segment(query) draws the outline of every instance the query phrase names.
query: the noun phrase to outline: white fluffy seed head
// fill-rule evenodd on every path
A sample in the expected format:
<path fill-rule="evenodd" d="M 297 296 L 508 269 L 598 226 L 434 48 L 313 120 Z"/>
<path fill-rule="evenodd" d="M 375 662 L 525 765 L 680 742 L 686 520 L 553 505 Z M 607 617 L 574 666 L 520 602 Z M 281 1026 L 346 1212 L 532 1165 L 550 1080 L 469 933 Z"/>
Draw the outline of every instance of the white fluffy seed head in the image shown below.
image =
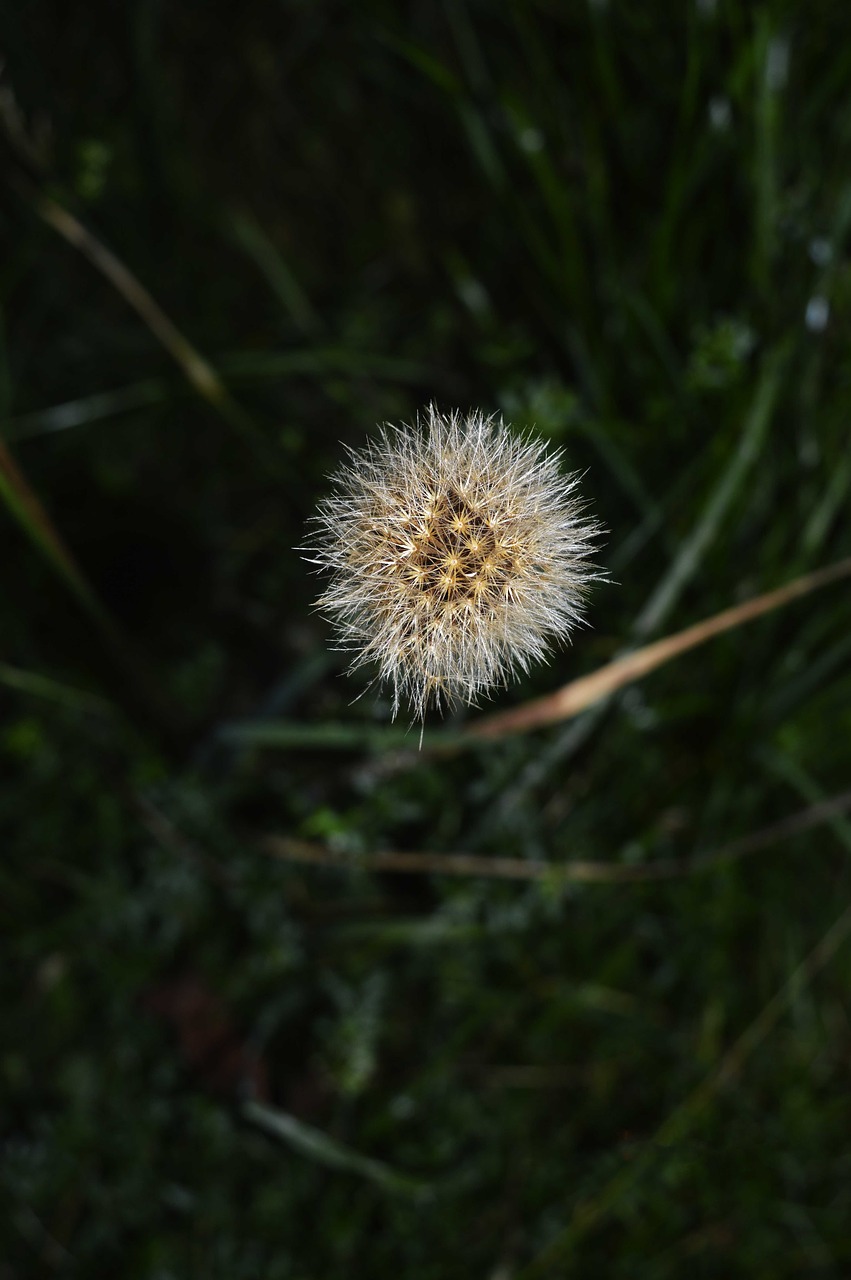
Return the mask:
<path fill-rule="evenodd" d="M 584 515 L 584 505 L 577 495 L 578 477 L 561 473 L 558 454 L 548 454 L 542 441 L 513 433 L 501 420 L 478 413 L 442 415 L 431 405 L 412 427 L 386 427 L 333 476 L 334 492 L 320 504 L 314 520 L 309 559 L 330 575 L 329 585 L 315 604 L 337 626 L 341 647 L 355 654 L 350 670 L 377 663 L 379 679 L 392 687 L 394 716 L 404 700 L 420 720 L 430 703 L 475 702 L 479 696 L 545 657 L 553 641 L 563 641 L 580 621 L 588 583 L 599 576 L 588 562 L 599 527 Z"/>

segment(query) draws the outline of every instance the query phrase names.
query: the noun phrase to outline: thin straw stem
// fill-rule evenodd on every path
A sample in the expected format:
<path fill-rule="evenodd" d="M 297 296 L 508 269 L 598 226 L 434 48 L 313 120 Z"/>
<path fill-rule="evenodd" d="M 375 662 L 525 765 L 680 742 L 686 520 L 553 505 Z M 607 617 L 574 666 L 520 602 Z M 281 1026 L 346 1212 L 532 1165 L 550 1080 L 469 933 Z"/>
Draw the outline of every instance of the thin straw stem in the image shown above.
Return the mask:
<path fill-rule="evenodd" d="M 851 809 L 851 791 L 847 791 L 791 815 L 758 831 L 728 843 L 711 852 L 680 860 L 667 859 L 636 866 L 628 866 L 596 861 L 575 860 L 563 863 L 460 853 L 446 853 L 382 851 L 358 855 L 342 853 L 314 843 L 277 835 L 266 835 L 260 842 L 261 849 L 272 857 L 307 865 L 410 874 L 433 874 L 566 883 L 646 883 L 674 879 L 705 872 L 748 856 L 821 825 Z"/>
<path fill-rule="evenodd" d="M 732 630 L 812 592 L 851 575 L 851 557 L 794 580 L 786 585 L 727 609 L 684 630 L 626 654 L 594 672 L 569 683 L 553 693 L 478 721 L 468 731 L 471 737 L 478 739 L 502 738 L 570 718 L 682 654 L 727 631 Z"/>

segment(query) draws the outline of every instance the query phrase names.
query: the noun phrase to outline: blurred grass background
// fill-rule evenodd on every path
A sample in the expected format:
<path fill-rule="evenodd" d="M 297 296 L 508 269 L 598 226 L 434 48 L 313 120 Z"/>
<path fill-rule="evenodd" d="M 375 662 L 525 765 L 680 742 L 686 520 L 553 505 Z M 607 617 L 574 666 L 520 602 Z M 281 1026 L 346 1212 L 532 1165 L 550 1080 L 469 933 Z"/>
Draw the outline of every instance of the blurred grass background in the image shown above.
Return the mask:
<path fill-rule="evenodd" d="M 589 631 L 497 704 L 535 697 L 639 644 L 850 553 L 851 47 L 844 4 L 510 0 L 200 3 L 17 0 L 0 6 L 3 195 L 0 207 L 0 566 L 0 902 L 2 945 L 0 1276 L 171 1278 L 446 1277 L 846 1277 L 851 1269 L 851 947 L 844 947 L 851 827 L 841 802 L 751 856 L 659 883 L 582 884 L 371 872 L 357 857 L 384 849 L 636 866 L 713 851 L 845 793 L 851 764 L 851 604 L 841 584 L 718 640 L 569 724 L 396 768 L 385 753 L 388 702 L 347 678 L 310 603 L 317 588 L 295 550 L 330 469 L 380 421 L 408 420 L 425 402 L 498 411 L 565 448 L 609 534 L 603 558 L 615 582 L 595 590 Z M 351 866 L 307 867 L 272 858 L 261 841 L 276 832 L 345 854 Z"/>

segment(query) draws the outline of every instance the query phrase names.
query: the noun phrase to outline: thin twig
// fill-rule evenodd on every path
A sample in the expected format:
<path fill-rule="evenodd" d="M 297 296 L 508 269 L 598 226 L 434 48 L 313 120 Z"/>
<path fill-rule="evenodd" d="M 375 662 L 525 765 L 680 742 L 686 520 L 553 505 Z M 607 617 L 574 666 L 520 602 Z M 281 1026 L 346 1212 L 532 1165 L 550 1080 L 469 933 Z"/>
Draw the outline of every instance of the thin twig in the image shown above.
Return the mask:
<path fill-rule="evenodd" d="M 681 860 L 667 859 L 636 866 L 626 866 L 602 862 L 578 860 L 562 863 L 459 853 L 440 854 L 425 852 L 382 851 L 359 855 L 342 853 L 317 844 L 282 836 L 269 835 L 260 840 L 260 848 L 269 855 L 284 860 L 309 865 L 413 874 L 431 874 L 577 883 L 643 883 L 687 877 L 745 857 L 818 826 L 851 809 L 851 790 L 825 800 L 708 853 Z"/>
<path fill-rule="evenodd" d="M 553 870 L 557 876 L 560 869 L 548 863 L 509 858 L 491 858 L 484 856 L 465 854 L 432 854 L 425 852 L 408 852 L 383 851 L 362 855 L 340 853 L 327 847 L 283 836 L 269 835 L 260 840 L 260 848 L 268 854 L 279 859 L 314 865 L 406 873 L 484 876 L 513 879 L 539 879 L 549 875 Z M 571 870 L 581 864 L 569 864 Z"/>

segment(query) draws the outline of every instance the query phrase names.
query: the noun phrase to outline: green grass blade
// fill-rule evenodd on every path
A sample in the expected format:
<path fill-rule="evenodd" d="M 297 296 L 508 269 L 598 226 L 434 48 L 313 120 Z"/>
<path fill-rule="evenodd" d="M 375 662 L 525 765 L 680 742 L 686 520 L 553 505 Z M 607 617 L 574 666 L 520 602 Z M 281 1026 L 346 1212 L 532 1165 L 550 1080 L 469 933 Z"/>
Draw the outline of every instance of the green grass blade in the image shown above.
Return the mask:
<path fill-rule="evenodd" d="M 0 683 L 15 691 L 45 699 L 73 709 L 108 716 L 114 714 L 115 709 L 107 699 L 88 691 L 73 688 L 49 677 L 0 662 Z"/>
<path fill-rule="evenodd" d="M 380 752 L 396 750 L 418 751 L 419 727 L 403 727 L 377 726 L 366 723 L 305 723 L 270 719 L 268 720 L 238 722 L 223 726 L 219 731 L 218 737 L 227 743 L 248 748 L 267 748 L 307 750 L 367 750 Z M 429 735 L 428 741 L 430 749 L 450 748 L 456 745 L 471 745 L 465 735 L 441 730 Z"/>
<path fill-rule="evenodd" d="M 113 416 L 165 402 L 171 393 L 167 384 L 163 380 L 151 379 L 120 388 L 83 397 L 11 419 L 4 433 L 7 440 L 12 442 L 56 433 L 90 424 Z"/>
<path fill-rule="evenodd" d="M 277 248 L 254 219 L 243 213 L 234 212 L 225 219 L 224 225 L 227 234 L 248 256 L 259 269 L 263 277 L 286 311 L 297 329 L 307 335 L 317 332 L 321 327 L 320 319 L 298 282 L 294 273 Z"/>
<path fill-rule="evenodd" d="M 355 1174 L 364 1178 L 390 1193 L 419 1196 L 428 1193 L 428 1184 L 398 1172 L 382 1162 L 363 1155 L 340 1143 L 323 1132 L 287 1113 L 252 1100 L 244 1103 L 240 1109 L 245 1119 L 265 1132 L 281 1140 L 308 1159 L 325 1167 Z"/>
<path fill-rule="evenodd" d="M 764 448 L 772 418 L 779 396 L 786 355 L 785 349 L 771 353 L 765 360 L 752 402 L 736 450 L 714 486 L 701 515 L 671 566 L 657 586 L 634 622 L 632 630 L 636 638 L 644 638 L 662 625 L 698 571 L 711 545 L 718 537 L 733 504 Z"/>

